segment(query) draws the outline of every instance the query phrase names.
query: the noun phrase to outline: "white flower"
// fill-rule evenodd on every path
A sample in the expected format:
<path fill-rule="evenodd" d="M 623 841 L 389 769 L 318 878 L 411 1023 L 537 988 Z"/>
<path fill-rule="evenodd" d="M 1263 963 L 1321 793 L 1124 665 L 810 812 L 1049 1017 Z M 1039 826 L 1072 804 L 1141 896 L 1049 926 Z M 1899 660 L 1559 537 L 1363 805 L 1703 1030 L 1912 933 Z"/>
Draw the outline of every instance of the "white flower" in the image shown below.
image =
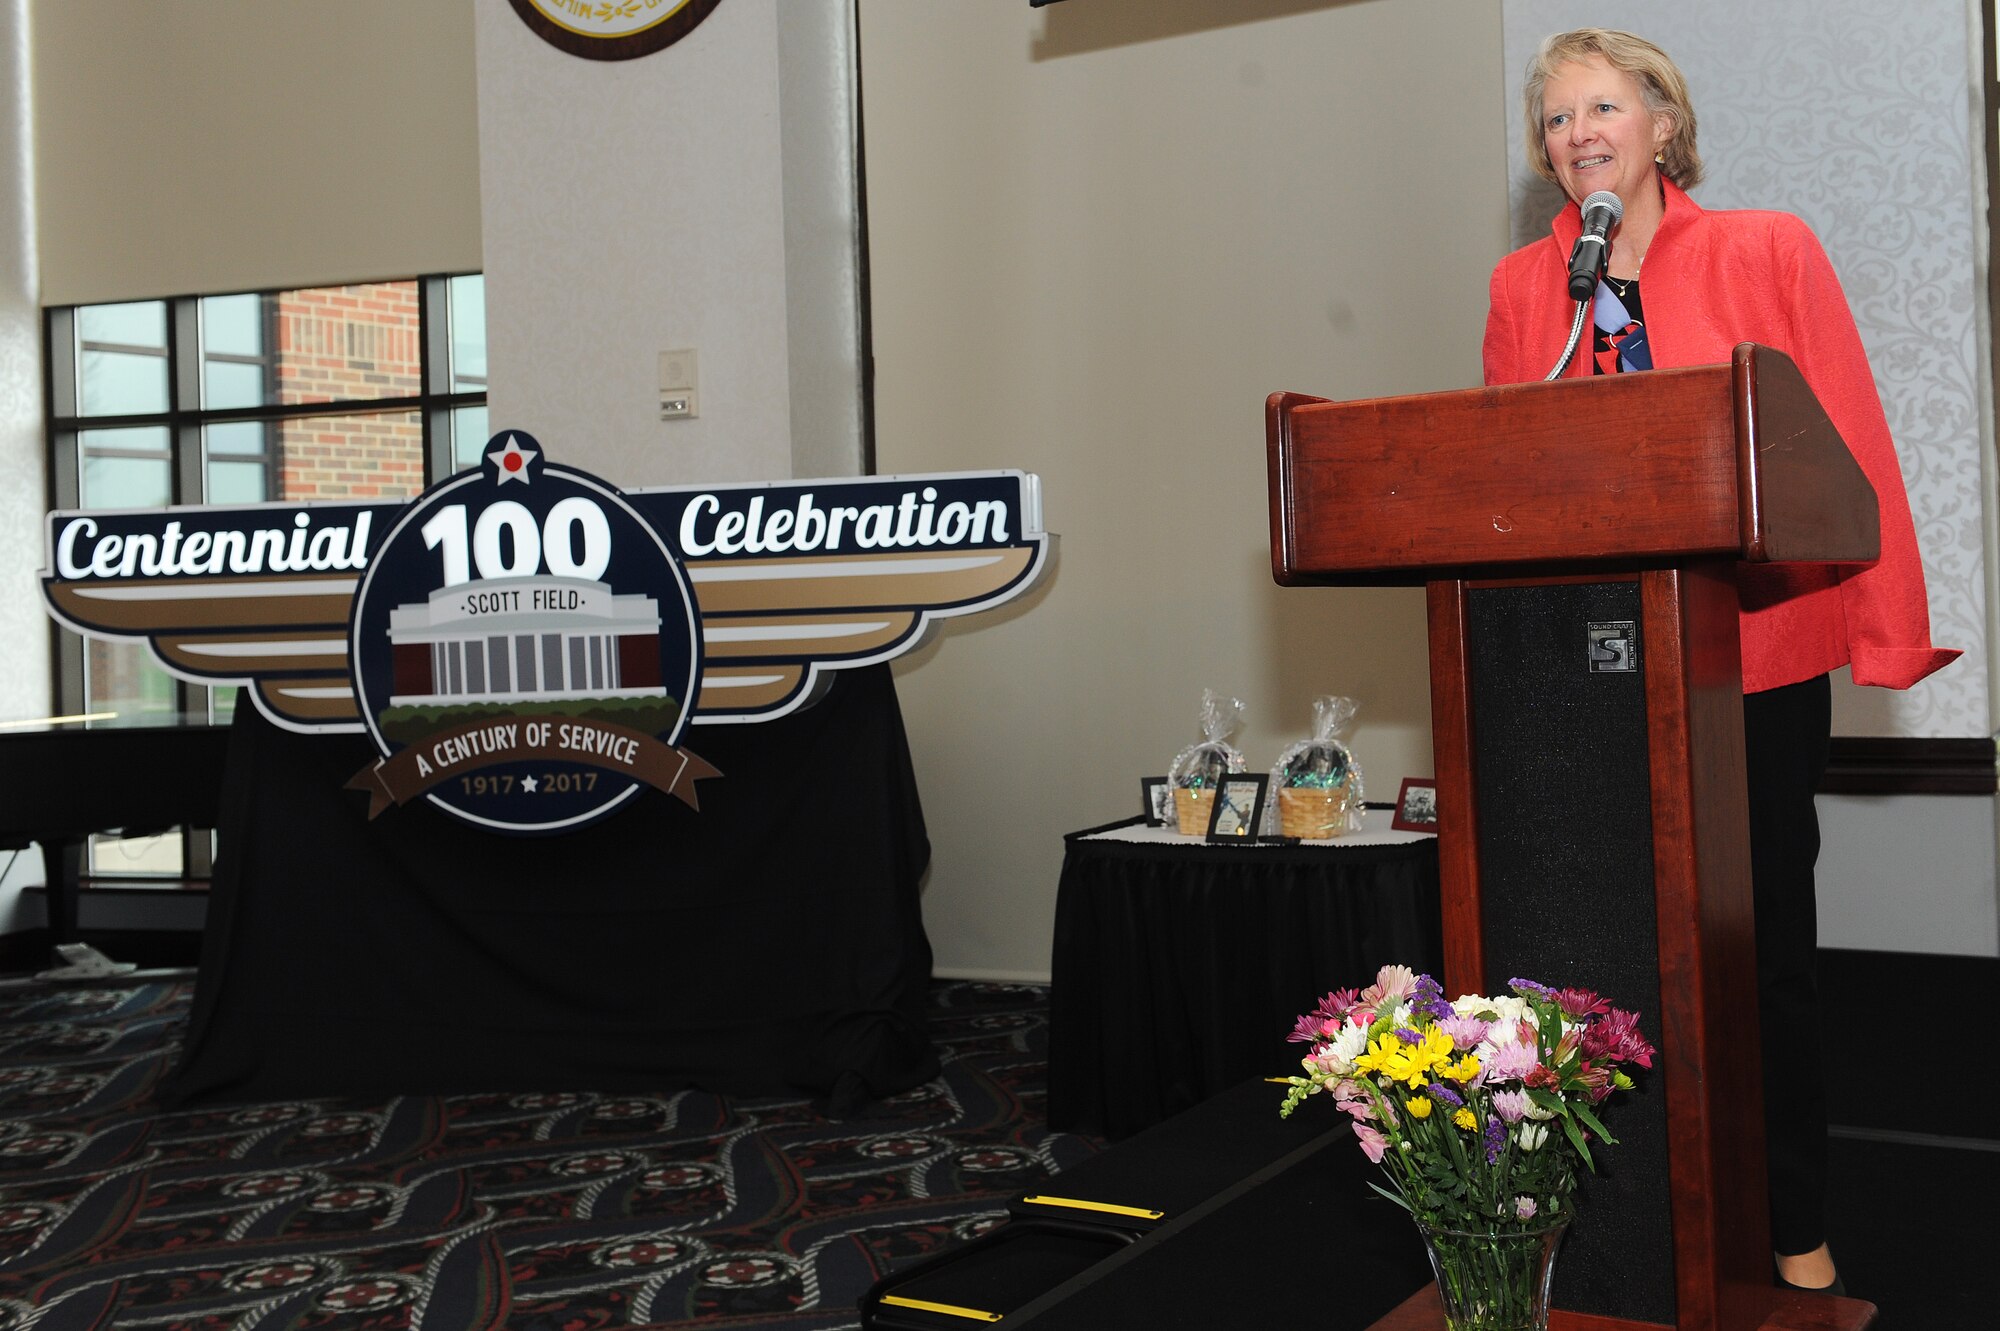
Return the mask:
<path fill-rule="evenodd" d="M 1546 1139 L 1548 1129 L 1536 1123 L 1524 1121 L 1516 1127 L 1516 1138 L 1524 1152 L 1532 1152 L 1538 1149 Z"/>
<path fill-rule="evenodd" d="M 1334 1038 L 1321 1047 L 1315 1058 L 1316 1066 L 1325 1070 L 1330 1076 L 1346 1078 L 1355 1071 L 1354 1060 L 1367 1051 L 1367 1027 L 1350 1024 L 1342 1027 Z"/>
<path fill-rule="evenodd" d="M 1495 1010 L 1495 1000 L 1484 996 L 1467 994 L 1453 1000 L 1451 1005 L 1455 1015 L 1463 1017 L 1484 1017 Z"/>

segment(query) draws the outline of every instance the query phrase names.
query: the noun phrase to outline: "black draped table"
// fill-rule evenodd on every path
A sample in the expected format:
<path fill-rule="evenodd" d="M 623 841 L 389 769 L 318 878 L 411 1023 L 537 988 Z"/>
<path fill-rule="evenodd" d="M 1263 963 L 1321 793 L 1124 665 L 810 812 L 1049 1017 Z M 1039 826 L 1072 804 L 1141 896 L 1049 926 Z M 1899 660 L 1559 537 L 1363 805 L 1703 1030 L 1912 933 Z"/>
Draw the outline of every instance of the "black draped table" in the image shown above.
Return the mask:
<path fill-rule="evenodd" d="M 1214 846 L 1161 829 L 1137 829 L 1135 819 L 1067 835 L 1053 945 L 1048 1116 L 1051 1127 L 1119 1138 L 1158 1123 L 1253 1076 L 1282 1076 L 1296 1071 L 1301 1047 L 1285 1042 L 1298 1016 L 1331 989 L 1369 984 L 1382 964 L 1399 963 L 1441 974 L 1442 950 L 1436 841 L 1429 836 L 1374 844 L 1347 840 L 1293 845 Z M 1371 824 L 1387 824 L 1388 814 L 1370 811 Z"/>
<path fill-rule="evenodd" d="M 190 723 L 179 714 L 114 716 L 102 721 L 44 719 L 0 724 L 0 848 L 39 843 L 44 860 L 51 942 L 75 942 L 78 931 L 78 897 L 89 835 L 120 830 L 133 835 L 189 825 L 206 828 L 215 822 L 229 736 L 222 727 Z"/>
<path fill-rule="evenodd" d="M 884 666 L 846 671 L 816 706 L 769 723 L 691 727 L 682 742 L 724 774 L 699 786 L 700 812 L 650 788 L 603 822 L 567 836 L 516 837 L 477 830 L 419 801 L 367 819 L 367 796 L 342 787 L 376 755 L 361 735 L 298 735 L 241 706 L 230 740 L 214 886 L 186 1052 L 163 1094 L 172 1102 L 522 1090 L 654 1090 L 693 1086 L 724 1092 L 814 1094 L 837 1111 L 928 1081 L 938 1067 L 925 1028 L 931 955 L 919 912 L 919 881 L 930 853 L 890 671 Z"/>

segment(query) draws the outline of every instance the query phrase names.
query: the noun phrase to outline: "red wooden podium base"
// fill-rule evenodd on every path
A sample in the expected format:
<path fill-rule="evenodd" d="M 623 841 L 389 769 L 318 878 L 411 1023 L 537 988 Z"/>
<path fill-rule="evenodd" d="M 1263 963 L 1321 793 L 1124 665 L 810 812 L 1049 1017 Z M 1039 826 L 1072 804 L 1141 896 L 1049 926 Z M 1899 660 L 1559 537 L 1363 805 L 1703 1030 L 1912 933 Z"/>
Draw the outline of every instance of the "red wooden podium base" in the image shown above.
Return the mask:
<path fill-rule="evenodd" d="M 1862 1300 L 1796 1291 L 1772 1289 L 1772 1309 L 1760 1326 L 1760 1331 L 1861 1331 L 1875 1323 L 1877 1306 Z M 1444 1331 L 1446 1324 L 1436 1285 L 1426 1286 L 1373 1325 L 1370 1331 Z M 1552 1331 L 1637 1331 L 1655 1324 L 1630 1322 L 1553 1310 L 1549 1322 Z"/>

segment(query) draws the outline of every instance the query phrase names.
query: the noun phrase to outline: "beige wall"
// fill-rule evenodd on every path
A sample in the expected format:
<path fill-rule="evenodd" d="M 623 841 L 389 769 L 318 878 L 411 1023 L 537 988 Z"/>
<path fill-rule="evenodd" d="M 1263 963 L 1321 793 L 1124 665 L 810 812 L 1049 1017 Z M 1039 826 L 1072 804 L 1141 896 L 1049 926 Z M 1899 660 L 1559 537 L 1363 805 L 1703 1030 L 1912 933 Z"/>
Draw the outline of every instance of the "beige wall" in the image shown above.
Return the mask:
<path fill-rule="evenodd" d="M 1477 383 L 1488 274 L 1508 235 L 1498 7 L 1476 0 L 1302 4 L 1297 0 L 1245 0 L 1233 12 L 1266 18 L 1218 24 L 1213 0 L 1098 0 L 1031 11 L 1026 4 L 860 0 L 879 467 L 883 472 L 1018 466 L 1043 476 L 1047 526 L 1063 538 L 1050 584 L 1015 612 L 965 623 L 898 670 L 934 851 L 925 916 L 943 972 L 1045 975 L 1063 833 L 1137 811 L 1137 784 L 1193 739 L 1204 685 L 1238 695 L 1249 709 L 1242 747 L 1260 770 L 1309 725 L 1312 697 L 1339 691 L 1363 703 L 1355 750 L 1377 799 L 1431 767 L 1421 591 L 1278 590 L 1270 580 L 1261 403 L 1277 388 L 1341 398 L 1444 389 Z"/>
<path fill-rule="evenodd" d="M 480 267 L 478 148 L 474 87 L 473 0 L 200 0 L 32 0 L 41 301 L 57 304 L 344 282 Z"/>

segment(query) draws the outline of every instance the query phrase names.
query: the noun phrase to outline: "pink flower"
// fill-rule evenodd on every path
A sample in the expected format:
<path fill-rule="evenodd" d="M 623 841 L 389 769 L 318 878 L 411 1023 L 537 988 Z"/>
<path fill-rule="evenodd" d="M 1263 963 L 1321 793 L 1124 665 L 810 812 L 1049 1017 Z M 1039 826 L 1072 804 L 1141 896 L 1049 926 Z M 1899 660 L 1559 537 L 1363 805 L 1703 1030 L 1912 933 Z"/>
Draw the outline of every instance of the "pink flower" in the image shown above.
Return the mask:
<path fill-rule="evenodd" d="M 1612 1008 L 1607 1015 L 1589 1025 L 1584 1031 L 1581 1046 L 1584 1056 L 1590 1058 L 1607 1058 L 1614 1062 L 1633 1062 L 1650 1069 L 1655 1049 L 1638 1033 L 1638 1014 Z"/>
<path fill-rule="evenodd" d="M 1336 1020 L 1342 1018 L 1355 1006 L 1358 996 L 1357 989 L 1345 988 L 1330 993 L 1322 999 L 1317 1010 L 1320 1014 Z"/>
<path fill-rule="evenodd" d="M 1573 1020 L 1589 1016 L 1602 1014 L 1610 1010 L 1609 1002 L 1591 991 L 1571 988 L 1565 988 L 1555 994 L 1556 1001 L 1562 1012 Z"/>
<path fill-rule="evenodd" d="M 1341 1022 L 1355 1005 L 1356 991 L 1351 988 L 1331 992 L 1324 997 L 1313 1012 L 1299 1017 L 1292 1032 L 1287 1038 L 1290 1042 L 1308 1043 L 1331 1038 L 1338 1032 Z"/>
<path fill-rule="evenodd" d="M 1366 1100 L 1354 1099 L 1336 1101 L 1337 1108 L 1353 1117 L 1357 1122 L 1369 1120 L 1375 1117 L 1372 1107 Z"/>
<path fill-rule="evenodd" d="M 1415 973 L 1408 966 L 1386 965 L 1379 970 L 1376 983 L 1363 990 L 1359 996 L 1361 1003 L 1373 1005 L 1385 1001 L 1398 1002 L 1414 992 L 1416 981 Z"/>
<path fill-rule="evenodd" d="M 1526 1115 L 1531 1102 L 1525 1091 L 1514 1090 L 1495 1093 L 1492 1099 L 1492 1105 L 1495 1111 L 1506 1124 L 1511 1125 L 1517 1123 Z"/>
<path fill-rule="evenodd" d="M 1298 1018 L 1294 1028 L 1286 1038 L 1288 1042 L 1313 1043 L 1329 1038 L 1337 1032 L 1337 1027 L 1325 1017 L 1318 1013 L 1304 1014 Z"/>
<path fill-rule="evenodd" d="M 1471 1050 L 1484 1039 L 1490 1024 L 1478 1018 L 1453 1016 L 1437 1023 L 1437 1027 L 1452 1038 L 1455 1052 L 1462 1053 Z"/>
<path fill-rule="evenodd" d="M 1523 1080 L 1537 1065 L 1537 1050 L 1532 1043 L 1510 1042 L 1494 1048 L 1490 1058 L 1482 1058 L 1483 1071 L 1488 1083 Z"/>
<path fill-rule="evenodd" d="M 1357 1121 L 1354 1125 L 1355 1133 L 1365 1154 L 1372 1163 L 1380 1164 L 1387 1149 L 1387 1140 L 1378 1130 Z"/>
<path fill-rule="evenodd" d="M 1519 1220 L 1525 1221 L 1533 1218 L 1537 1212 L 1537 1204 L 1532 1197 L 1523 1195 L 1515 1197 L 1515 1214 Z"/>

